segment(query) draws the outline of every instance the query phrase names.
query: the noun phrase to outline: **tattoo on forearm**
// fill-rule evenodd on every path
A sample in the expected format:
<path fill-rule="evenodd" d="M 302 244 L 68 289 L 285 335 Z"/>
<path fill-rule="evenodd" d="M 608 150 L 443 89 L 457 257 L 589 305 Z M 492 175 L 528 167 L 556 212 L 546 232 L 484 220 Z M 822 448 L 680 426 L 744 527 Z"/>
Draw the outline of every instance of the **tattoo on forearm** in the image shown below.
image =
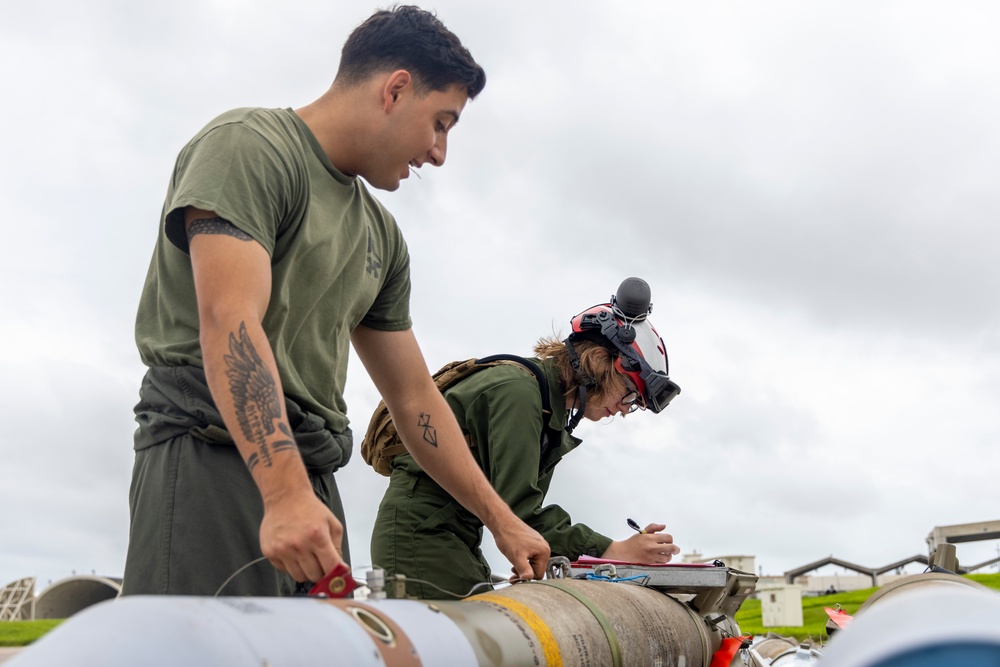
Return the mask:
<path fill-rule="evenodd" d="M 256 351 L 246 329 L 245 321 L 240 323 L 239 338 L 231 333 L 229 337 L 229 354 L 224 356 L 229 385 L 239 426 L 245 437 L 256 446 L 256 451 L 248 457 L 247 466 L 252 471 L 259 464 L 269 467 L 273 466 L 272 455 L 277 452 L 295 448 L 294 439 L 286 424 L 280 421 L 282 416 L 281 401 L 274 378 Z M 268 438 L 275 433 L 275 420 L 280 430 L 286 438 L 268 444 Z"/>
<path fill-rule="evenodd" d="M 423 428 L 423 440 L 434 447 L 438 446 L 435 427 L 430 424 L 430 415 L 425 413 L 421 412 L 418 421 L 418 425 Z"/>
<path fill-rule="evenodd" d="M 188 227 L 187 235 L 189 242 L 196 235 L 203 234 L 228 235 L 243 241 L 248 241 L 253 240 L 251 236 L 228 221 L 220 217 L 213 217 L 213 218 L 193 220 Z"/>

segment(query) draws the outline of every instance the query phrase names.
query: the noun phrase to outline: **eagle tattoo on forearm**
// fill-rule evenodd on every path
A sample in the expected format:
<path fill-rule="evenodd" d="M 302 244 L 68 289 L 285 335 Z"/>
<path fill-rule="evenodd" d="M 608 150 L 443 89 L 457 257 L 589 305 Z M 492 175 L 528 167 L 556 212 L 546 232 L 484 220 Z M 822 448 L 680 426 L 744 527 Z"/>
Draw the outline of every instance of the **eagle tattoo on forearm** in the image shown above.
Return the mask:
<path fill-rule="evenodd" d="M 294 439 L 286 424 L 281 419 L 283 397 L 279 395 L 274 377 L 259 356 L 248 334 L 245 323 L 241 321 L 238 338 L 231 332 L 229 336 L 229 353 L 224 358 L 229 385 L 239 426 L 243 434 L 257 449 L 247 458 L 247 466 L 252 472 L 260 463 L 267 467 L 273 467 L 272 455 L 277 452 L 295 448 Z M 286 438 L 269 443 L 269 439 L 275 432 L 275 421 Z"/>

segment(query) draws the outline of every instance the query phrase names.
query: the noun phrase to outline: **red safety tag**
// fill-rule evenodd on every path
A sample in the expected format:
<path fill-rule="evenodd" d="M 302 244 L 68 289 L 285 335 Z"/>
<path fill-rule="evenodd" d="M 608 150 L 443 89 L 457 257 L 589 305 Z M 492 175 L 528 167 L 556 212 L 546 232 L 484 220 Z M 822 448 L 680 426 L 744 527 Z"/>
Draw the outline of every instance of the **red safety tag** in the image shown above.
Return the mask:
<path fill-rule="evenodd" d="M 823 607 L 832 622 L 840 629 L 845 629 L 852 621 L 854 617 L 838 609 L 834 609 L 827 607 Z"/>
<path fill-rule="evenodd" d="M 349 569 L 345 564 L 341 563 L 318 582 L 313 587 L 309 592 L 309 596 L 319 597 L 340 598 L 348 597 L 357 587 L 357 584 L 353 577 Z"/>
<path fill-rule="evenodd" d="M 734 637 L 724 638 L 721 643 L 720 647 L 713 656 L 710 667 L 730 667 L 736 654 L 741 648 L 745 648 L 750 646 L 752 639 L 752 635 L 740 637 Z"/>

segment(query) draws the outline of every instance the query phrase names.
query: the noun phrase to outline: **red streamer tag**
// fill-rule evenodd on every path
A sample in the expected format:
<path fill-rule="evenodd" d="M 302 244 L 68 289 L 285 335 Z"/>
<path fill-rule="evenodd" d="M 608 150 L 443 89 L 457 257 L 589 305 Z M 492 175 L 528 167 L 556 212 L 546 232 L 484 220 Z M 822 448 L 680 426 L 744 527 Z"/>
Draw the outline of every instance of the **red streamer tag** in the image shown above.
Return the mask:
<path fill-rule="evenodd" d="M 740 637 L 723 638 L 720 647 L 713 656 L 710 667 L 730 667 L 731 664 L 737 652 L 742 648 L 749 646 L 752 639 L 751 635 Z"/>
<path fill-rule="evenodd" d="M 846 629 L 853 619 L 853 616 L 846 613 L 841 610 L 835 610 L 828 607 L 823 607 L 832 622 L 840 629 Z"/>
<path fill-rule="evenodd" d="M 332 598 L 342 598 L 347 597 L 357 588 L 357 584 L 350 572 L 349 568 L 345 564 L 341 563 L 318 582 L 315 585 L 309 592 L 309 596 L 322 596 Z"/>

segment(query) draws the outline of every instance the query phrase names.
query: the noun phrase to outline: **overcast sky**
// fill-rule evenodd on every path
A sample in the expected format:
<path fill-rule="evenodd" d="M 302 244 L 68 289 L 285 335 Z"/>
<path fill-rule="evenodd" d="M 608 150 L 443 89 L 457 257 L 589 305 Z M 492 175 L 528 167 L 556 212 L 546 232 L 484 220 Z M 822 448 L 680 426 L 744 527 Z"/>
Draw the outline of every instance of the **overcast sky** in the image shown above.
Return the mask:
<path fill-rule="evenodd" d="M 487 70 L 488 84 L 451 135 L 447 164 L 380 196 L 402 226 L 412 254 L 414 328 L 432 370 L 453 359 L 504 352 L 526 354 L 541 335 L 566 334 L 570 316 L 609 297 L 624 277 L 641 276 L 653 287 L 653 322 L 665 340 L 681 395 L 665 412 L 579 427 L 584 444 L 560 465 L 548 499 L 617 540 L 630 535 L 624 519 L 665 522 L 681 548 L 708 556 L 755 555 L 763 574 L 775 574 L 830 555 L 872 567 L 924 552 L 933 526 L 1000 519 L 1000 261 L 1000 7 L 992 2 L 549 2 L 440 0 L 430 5 Z M 303 0 L 175 0 L 169 3 L 58 0 L 0 5 L 0 73 L 3 85 L 0 191 L 5 259 L 0 265 L 0 415 L 0 584 L 34 574 L 41 588 L 74 572 L 121 576 L 127 539 L 134 403 L 143 371 L 133 341 L 134 315 L 174 157 L 186 141 L 217 113 L 238 106 L 299 107 L 318 97 L 332 81 L 344 37 L 380 4 Z M 355 567 L 368 566 L 370 526 L 386 483 L 357 456 L 338 477 L 345 498 Z M 358 441 L 379 396 L 355 359 L 347 395 Z M 958 545 L 963 564 L 996 558 L 1000 544 Z M 494 571 L 509 568 L 490 546 Z"/>

